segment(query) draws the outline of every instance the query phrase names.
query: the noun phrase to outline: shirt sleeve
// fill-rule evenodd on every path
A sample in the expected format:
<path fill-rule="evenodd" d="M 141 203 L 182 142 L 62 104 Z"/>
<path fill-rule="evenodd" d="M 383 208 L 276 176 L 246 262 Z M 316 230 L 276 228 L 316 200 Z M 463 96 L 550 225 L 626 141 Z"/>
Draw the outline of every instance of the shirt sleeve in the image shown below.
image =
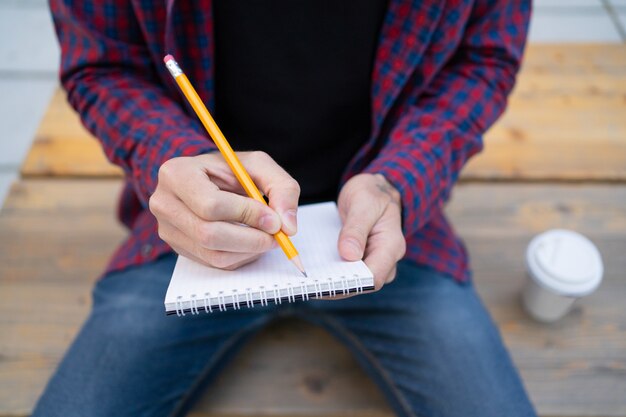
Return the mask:
<path fill-rule="evenodd" d="M 383 174 L 402 194 L 403 218 L 403 232 L 408 236 L 418 230 L 430 219 L 433 209 L 443 205 L 466 160 L 482 149 L 482 135 L 505 109 L 508 94 L 512 90 L 520 63 L 525 41 L 530 9 L 530 1 L 514 2 L 481 0 L 476 2 L 459 48 L 410 107 L 397 121 L 376 158 L 365 168 L 364 172 Z"/>
<path fill-rule="evenodd" d="M 78 113 L 87 129 L 99 139 L 106 155 L 111 162 L 123 168 L 141 202 L 145 207 L 157 184 L 158 171 L 163 162 L 174 157 L 198 155 L 215 150 L 215 146 L 204 133 L 200 124 L 186 113 L 179 104 L 169 97 L 160 80 L 129 0 L 74 1 L 70 0 L 51 0 L 50 5 L 62 52 L 60 74 L 62 86 L 67 90 L 69 102 Z"/>

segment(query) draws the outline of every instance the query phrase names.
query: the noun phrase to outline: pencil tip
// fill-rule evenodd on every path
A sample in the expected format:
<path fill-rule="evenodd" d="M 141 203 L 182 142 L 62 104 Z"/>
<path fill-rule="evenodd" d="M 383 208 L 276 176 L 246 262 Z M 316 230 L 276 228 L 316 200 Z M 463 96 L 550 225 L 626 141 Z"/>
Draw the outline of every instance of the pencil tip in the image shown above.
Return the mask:
<path fill-rule="evenodd" d="M 308 277 L 307 273 L 306 273 L 303 265 L 298 255 L 297 255 L 291 259 L 291 260 L 296 267 L 301 273 L 304 277 Z"/>

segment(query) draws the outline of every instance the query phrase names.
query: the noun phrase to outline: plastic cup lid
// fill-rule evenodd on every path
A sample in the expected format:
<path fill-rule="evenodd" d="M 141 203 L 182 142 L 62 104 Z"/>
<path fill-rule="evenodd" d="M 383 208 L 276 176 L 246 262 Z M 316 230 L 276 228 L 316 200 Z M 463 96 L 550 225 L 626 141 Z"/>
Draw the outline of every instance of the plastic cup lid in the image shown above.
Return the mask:
<path fill-rule="evenodd" d="M 540 285 L 563 295 L 579 297 L 586 295 L 594 291 L 600 283 L 603 275 L 603 266 L 600 254 L 595 245 L 586 237 L 573 231 L 558 229 L 553 229 L 536 236 L 529 244 L 526 256 L 527 264 L 531 277 Z"/>

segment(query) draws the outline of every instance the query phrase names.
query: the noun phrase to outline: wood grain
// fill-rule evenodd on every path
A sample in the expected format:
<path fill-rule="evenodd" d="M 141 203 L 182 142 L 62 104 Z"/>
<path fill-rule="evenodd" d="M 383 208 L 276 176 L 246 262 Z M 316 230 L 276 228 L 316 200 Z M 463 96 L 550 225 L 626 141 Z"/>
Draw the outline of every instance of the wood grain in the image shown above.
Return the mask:
<path fill-rule="evenodd" d="M 622 307 L 626 291 L 626 185 L 544 185 L 468 184 L 457 187 L 448 211 L 471 253 L 478 289 L 497 322 L 541 416 L 626 416 L 626 316 Z M 14 186 L 0 215 L 0 399 L 0 416 L 28 415 L 46 381 L 89 310 L 91 286 L 124 233 L 112 215 L 121 183 L 117 180 L 86 181 L 60 180 L 24 180 Z M 265 414 L 300 416 L 391 416 L 384 401 L 344 349 L 320 330 L 298 322 L 279 323 L 259 335 L 254 344 L 245 348 L 194 408 L 192 416 L 245 416 Z M 519 291 L 524 282 L 523 252 L 531 236 L 549 227 L 568 227 L 586 234 L 599 246 L 605 262 L 606 278 L 597 292 L 581 301 L 568 318 L 554 325 L 541 325 L 528 319 L 519 305 Z M 35 309 L 25 301 L 36 299 L 40 308 Z"/>
<path fill-rule="evenodd" d="M 587 45 L 572 44 L 568 45 L 530 45 L 507 111 L 485 136 L 485 151 L 470 161 L 460 177 L 464 181 L 513 180 L 552 181 L 626 181 L 626 68 L 626 48 L 622 45 L 599 44 Z M 121 170 L 107 162 L 98 143 L 86 132 L 67 104 L 63 93 L 57 92 L 41 124 L 32 147 L 22 167 L 24 177 L 50 176 L 71 177 L 121 177 Z"/>
<path fill-rule="evenodd" d="M 517 364 L 532 398 L 542 415 L 583 416 L 626 416 L 626 327 L 626 314 L 623 300 L 626 295 L 626 190 L 623 186 L 597 185 L 593 186 L 473 184 L 458 187 L 447 210 L 459 233 L 466 240 L 472 260 L 477 288 L 498 324 Z M 526 246 L 534 235 L 549 228 L 568 228 L 585 234 L 597 245 L 603 257 L 605 272 L 603 283 L 595 293 L 579 301 L 574 311 L 561 322 L 551 325 L 538 324 L 529 319 L 522 309 L 519 295 L 526 279 L 523 259 Z"/>
<path fill-rule="evenodd" d="M 469 162 L 462 175 L 466 180 L 555 180 L 582 181 L 597 180 L 626 181 L 626 80 L 626 48 L 622 45 L 529 45 L 507 112 L 484 137 L 485 151 Z"/>
<path fill-rule="evenodd" d="M 98 177 L 113 178 L 122 176 L 122 170 L 108 162 L 98 141 L 82 125 L 78 116 L 67 102 L 65 93 L 59 89 L 55 93 L 35 135 L 34 141 L 22 165 L 21 174 L 25 177 L 40 177 L 44 176 L 65 177 Z"/>

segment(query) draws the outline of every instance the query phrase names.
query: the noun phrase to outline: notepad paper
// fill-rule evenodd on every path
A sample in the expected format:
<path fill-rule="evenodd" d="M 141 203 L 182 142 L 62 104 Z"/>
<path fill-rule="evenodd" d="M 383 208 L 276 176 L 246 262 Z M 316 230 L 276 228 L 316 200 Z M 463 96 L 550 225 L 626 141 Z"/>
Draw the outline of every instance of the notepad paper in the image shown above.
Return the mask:
<path fill-rule="evenodd" d="M 234 271 L 227 271 L 209 267 L 179 255 L 165 298 L 166 313 L 179 315 L 205 313 L 265 305 L 273 303 L 278 304 L 324 296 L 363 292 L 374 288 L 373 274 L 362 261 L 348 262 L 341 259 L 337 249 L 337 244 L 341 223 L 336 204 L 332 202 L 301 206 L 298 211 L 298 234 L 291 239 L 299 253 L 308 275 L 307 279 L 303 277 L 295 267 L 286 257 L 280 248 L 269 251 L 259 259 Z"/>

